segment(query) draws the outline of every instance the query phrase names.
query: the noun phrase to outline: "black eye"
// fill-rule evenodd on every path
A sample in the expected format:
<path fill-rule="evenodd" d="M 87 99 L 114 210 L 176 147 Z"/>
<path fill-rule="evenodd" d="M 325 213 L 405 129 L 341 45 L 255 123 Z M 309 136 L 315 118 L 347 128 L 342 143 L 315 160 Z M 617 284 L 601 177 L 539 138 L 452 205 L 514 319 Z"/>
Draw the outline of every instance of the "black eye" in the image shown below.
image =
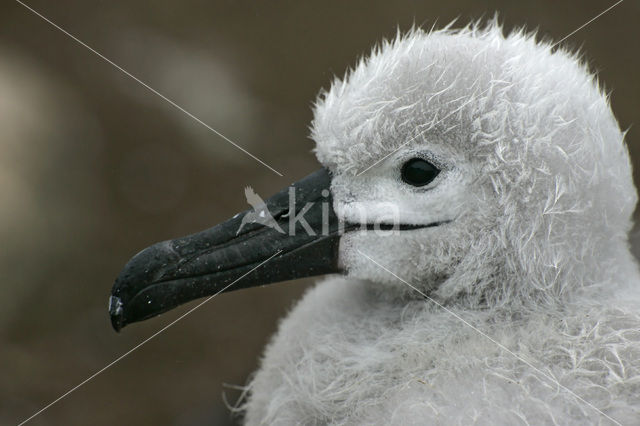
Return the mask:
<path fill-rule="evenodd" d="M 439 169 L 429 162 L 420 158 L 414 158 L 407 161 L 402 167 L 401 173 L 402 179 L 405 183 L 418 187 L 426 185 L 433 181 L 439 173 Z"/>

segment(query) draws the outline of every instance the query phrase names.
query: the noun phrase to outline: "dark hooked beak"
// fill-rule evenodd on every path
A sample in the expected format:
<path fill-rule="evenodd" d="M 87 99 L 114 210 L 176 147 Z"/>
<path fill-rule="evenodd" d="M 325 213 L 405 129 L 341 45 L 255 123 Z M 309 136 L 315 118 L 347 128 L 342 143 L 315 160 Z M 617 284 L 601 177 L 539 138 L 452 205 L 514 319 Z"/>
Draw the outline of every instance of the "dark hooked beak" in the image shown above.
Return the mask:
<path fill-rule="evenodd" d="M 323 168 L 263 202 L 249 187 L 246 191 L 247 199 L 254 207 L 210 229 L 185 237 L 159 243 L 145 249 L 130 260 L 115 281 L 109 303 L 109 311 L 114 329 L 118 331 L 127 324 L 153 317 L 194 299 L 213 295 L 220 292 L 262 285 L 292 279 L 339 272 L 338 261 L 339 238 L 344 227 L 338 220 L 333 210 L 330 192 L 330 174 Z"/>

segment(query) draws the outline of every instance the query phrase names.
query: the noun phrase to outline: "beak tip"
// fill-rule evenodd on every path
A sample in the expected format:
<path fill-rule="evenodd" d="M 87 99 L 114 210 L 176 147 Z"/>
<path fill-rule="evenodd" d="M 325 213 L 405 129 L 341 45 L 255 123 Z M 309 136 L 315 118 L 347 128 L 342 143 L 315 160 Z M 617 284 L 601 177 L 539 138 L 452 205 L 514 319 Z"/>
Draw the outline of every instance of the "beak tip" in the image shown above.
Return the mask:
<path fill-rule="evenodd" d="M 122 302 L 120 298 L 116 296 L 110 296 L 109 301 L 109 312 L 112 326 L 116 332 L 120 332 L 121 329 L 126 325 L 124 315 Z"/>

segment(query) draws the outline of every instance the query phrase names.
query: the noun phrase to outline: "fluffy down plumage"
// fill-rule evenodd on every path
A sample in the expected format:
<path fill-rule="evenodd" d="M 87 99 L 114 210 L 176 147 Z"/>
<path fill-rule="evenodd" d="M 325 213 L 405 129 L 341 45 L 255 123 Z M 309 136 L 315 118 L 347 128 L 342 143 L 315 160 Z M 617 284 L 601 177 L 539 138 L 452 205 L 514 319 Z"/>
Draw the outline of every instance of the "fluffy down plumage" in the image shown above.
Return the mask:
<path fill-rule="evenodd" d="M 451 219 L 448 225 L 384 237 L 362 232 L 343 236 L 340 257 L 348 276 L 329 278 L 310 290 L 279 327 L 250 385 L 245 407 L 247 424 L 616 424 L 640 423 L 640 276 L 626 241 L 637 197 L 623 135 L 597 82 L 577 56 L 520 30 L 505 36 L 496 22 L 428 32 L 414 30 L 382 44 L 317 99 L 312 130 L 318 158 L 333 173 L 334 210 L 346 218 L 358 207 L 374 215 L 383 211 L 382 201 L 400 210 L 403 220 L 420 224 L 440 218 Z M 396 177 L 397 163 L 417 153 L 432 156 L 443 164 L 443 177 L 435 187 L 422 192 L 403 187 Z M 369 256 L 437 302 L 432 302 L 363 255 Z"/>

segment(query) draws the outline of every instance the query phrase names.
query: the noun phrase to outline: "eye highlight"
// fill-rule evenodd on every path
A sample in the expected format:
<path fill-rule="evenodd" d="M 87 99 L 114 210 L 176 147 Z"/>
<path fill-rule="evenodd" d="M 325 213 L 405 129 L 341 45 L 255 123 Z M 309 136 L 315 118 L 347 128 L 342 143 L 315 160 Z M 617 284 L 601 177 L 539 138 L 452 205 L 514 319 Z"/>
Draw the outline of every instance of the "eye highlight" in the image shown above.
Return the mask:
<path fill-rule="evenodd" d="M 421 158 L 413 158 L 404 163 L 401 170 L 401 177 L 404 182 L 410 185 L 418 187 L 425 186 L 434 180 L 440 172 L 439 169 L 429 162 Z"/>

